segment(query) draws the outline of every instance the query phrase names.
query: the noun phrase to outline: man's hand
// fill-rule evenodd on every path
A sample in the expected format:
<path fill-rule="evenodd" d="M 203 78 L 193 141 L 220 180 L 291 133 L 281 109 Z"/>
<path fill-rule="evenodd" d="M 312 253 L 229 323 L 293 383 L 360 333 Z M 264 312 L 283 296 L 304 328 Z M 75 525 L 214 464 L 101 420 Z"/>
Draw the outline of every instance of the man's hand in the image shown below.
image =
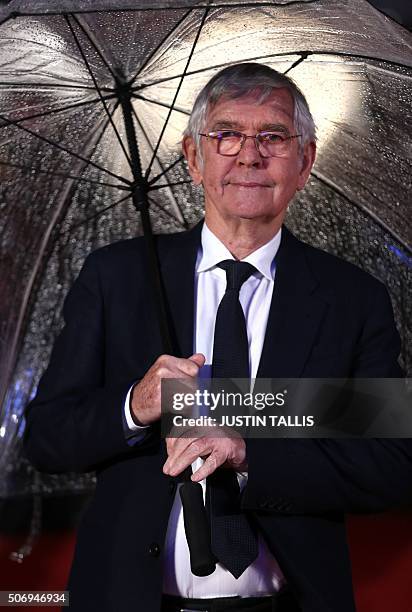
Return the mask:
<path fill-rule="evenodd" d="M 199 457 L 205 458 L 204 464 L 191 475 L 191 480 L 195 482 L 199 482 L 214 472 L 220 466 L 231 468 L 237 471 L 247 471 L 248 467 L 246 459 L 246 448 L 245 441 L 240 436 L 232 437 L 214 437 L 204 436 L 191 438 L 184 437 L 176 438 L 167 438 L 167 444 L 168 458 L 163 468 L 164 473 L 171 476 L 175 476 L 181 473 Z"/>
<path fill-rule="evenodd" d="M 195 378 L 198 374 L 200 368 L 204 365 L 205 359 L 204 355 L 197 353 L 187 359 L 174 357 L 169 355 L 161 355 L 155 362 L 147 372 L 143 378 L 134 388 L 132 393 L 131 404 L 132 417 L 137 424 L 143 425 L 147 425 L 159 419 L 161 414 L 161 380 L 165 378 Z"/>

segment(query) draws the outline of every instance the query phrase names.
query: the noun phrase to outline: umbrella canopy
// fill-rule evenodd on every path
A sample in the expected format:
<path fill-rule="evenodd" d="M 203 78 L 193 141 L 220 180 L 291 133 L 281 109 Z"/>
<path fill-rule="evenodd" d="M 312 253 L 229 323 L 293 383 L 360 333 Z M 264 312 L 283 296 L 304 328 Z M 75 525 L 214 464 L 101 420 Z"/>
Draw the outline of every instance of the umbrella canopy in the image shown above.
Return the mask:
<path fill-rule="evenodd" d="M 374 9 L 366 0 L 320 0 L 264 2 L 120 1 L 87 1 L 15 0 L 0 11 L 0 241 L 1 263 L 0 292 L 1 341 L 0 346 L 0 392 L 4 400 L 0 420 L 0 469 L 11 474 L 0 483 L 0 497 L 40 489 L 47 492 L 89 488 L 90 477 L 37 477 L 33 485 L 30 468 L 20 457 L 20 440 L 24 425 L 22 411 L 48 361 L 53 340 L 60 329 L 62 302 L 87 253 L 106 243 L 140 234 L 142 225 L 134 206 L 143 207 L 147 199 L 153 229 L 160 233 L 183 230 L 193 225 L 203 214 L 202 192 L 191 184 L 180 151 L 180 139 L 197 92 L 218 69 L 238 61 L 259 61 L 293 77 L 306 95 L 318 128 L 318 157 L 308 187 L 296 197 L 286 223 L 302 239 L 352 261 L 384 281 L 390 290 L 404 344 L 403 363 L 410 372 L 412 232 L 408 220 L 408 192 L 411 186 L 412 130 L 411 93 L 412 65 L 412 34 Z"/>

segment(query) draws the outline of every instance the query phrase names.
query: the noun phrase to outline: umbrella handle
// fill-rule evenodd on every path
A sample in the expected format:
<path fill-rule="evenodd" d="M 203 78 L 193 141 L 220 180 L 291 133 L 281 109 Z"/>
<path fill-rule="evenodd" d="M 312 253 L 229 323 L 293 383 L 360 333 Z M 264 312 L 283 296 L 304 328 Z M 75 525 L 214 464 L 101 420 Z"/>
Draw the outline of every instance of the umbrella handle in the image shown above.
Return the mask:
<path fill-rule="evenodd" d="M 217 559 L 213 554 L 211 548 L 210 525 L 203 500 L 203 496 L 202 485 L 189 480 L 184 482 L 180 487 L 179 491 L 183 509 L 185 530 L 190 554 L 191 572 L 197 576 L 206 576 L 211 574 L 215 571 Z"/>

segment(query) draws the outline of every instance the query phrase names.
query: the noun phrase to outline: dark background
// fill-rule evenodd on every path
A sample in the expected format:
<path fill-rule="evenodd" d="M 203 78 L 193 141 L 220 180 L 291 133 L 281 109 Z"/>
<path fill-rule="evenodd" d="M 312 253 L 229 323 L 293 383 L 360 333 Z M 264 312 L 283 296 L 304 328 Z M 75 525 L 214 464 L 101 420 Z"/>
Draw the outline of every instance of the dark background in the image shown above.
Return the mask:
<path fill-rule="evenodd" d="M 412 4 L 411 0 L 369 0 L 370 4 L 371 4 L 394 19 L 399 23 L 411 30 L 412 30 Z"/>

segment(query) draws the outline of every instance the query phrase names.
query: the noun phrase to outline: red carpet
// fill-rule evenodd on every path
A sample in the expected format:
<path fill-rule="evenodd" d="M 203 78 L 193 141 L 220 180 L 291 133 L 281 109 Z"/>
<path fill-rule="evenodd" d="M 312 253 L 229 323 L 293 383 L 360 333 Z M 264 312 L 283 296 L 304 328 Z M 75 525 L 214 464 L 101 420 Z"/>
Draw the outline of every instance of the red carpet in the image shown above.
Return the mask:
<path fill-rule="evenodd" d="M 43 533 L 33 548 L 32 553 L 20 564 L 9 559 L 10 553 L 17 550 L 24 542 L 25 536 L 8 536 L 0 535 L 0 590 L 64 590 L 74 550 L 75 536 L 74 532 Z M 8 609 L 13 610 L 19 610 L 23 612 L 35 611 L 42 612 L 60 612 L 60 607 L 21 606 Z"/>
<path fill-rule="evenodd" d="M 412 607 L 412 512 L 400 513 L 350 517 L 347 524 L 352 560 L 353 572 L 358 612 L 386 612 L 390 609 L 396 612 L 410 612 Z M 74 532 L 42 533 L 30 556 L 21 565 L 8 559 L 9 554 L 24 543 L 24 536 L 0 536 L 0 590 L 64 590 L 73 553 L 75 537 Z M 16 607 L 12 609 L 24 611 L 31 610 L 56 612 L 60 609 L 56 607 Z"/>
<path fill-rule="evenodd" d="M 358 612 L 412 612 L 412 510 L 407 512 L 389 513 L 375 515 L 350 517 L 347 523 L 347 528 L 351 552 L 353 576 Z"/>

